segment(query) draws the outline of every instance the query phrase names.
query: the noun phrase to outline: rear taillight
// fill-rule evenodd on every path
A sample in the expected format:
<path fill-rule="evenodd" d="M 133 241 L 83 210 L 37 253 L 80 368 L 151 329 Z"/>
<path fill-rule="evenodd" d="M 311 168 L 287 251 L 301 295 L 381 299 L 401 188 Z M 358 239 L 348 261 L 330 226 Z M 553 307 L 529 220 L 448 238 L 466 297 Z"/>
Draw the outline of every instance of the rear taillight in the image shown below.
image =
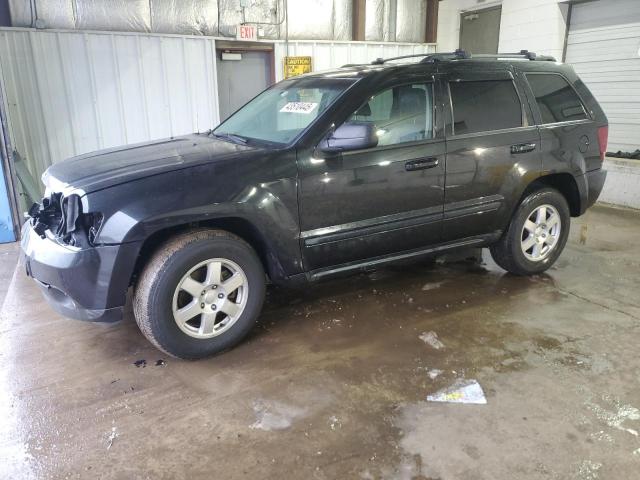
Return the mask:
<path fill-rule="evenodd" d="M 605 156 L 607 148 L 608 136 L 608 126 L 598 127 L 598 135 L 599 147 L 600 157 L 601 161 L 604 161 Z"/>

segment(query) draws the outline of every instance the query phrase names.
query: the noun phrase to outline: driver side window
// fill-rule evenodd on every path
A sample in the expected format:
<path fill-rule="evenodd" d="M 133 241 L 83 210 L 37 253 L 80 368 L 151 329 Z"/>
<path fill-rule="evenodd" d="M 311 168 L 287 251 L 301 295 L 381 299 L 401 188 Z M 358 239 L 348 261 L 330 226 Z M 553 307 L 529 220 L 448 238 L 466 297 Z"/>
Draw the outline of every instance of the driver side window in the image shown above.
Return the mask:
<path fill-rule="evenodd" d="M 347 122 L 371 123 L 375 126 L 378 137 L 378 146 L 391 145 L 428 139 L 433 138 L 433 91 L 431 82 L 416 84 L 396 86 L 380 92 L 371 97 L 369 101 L 363 105 L 349 118 Z"/>

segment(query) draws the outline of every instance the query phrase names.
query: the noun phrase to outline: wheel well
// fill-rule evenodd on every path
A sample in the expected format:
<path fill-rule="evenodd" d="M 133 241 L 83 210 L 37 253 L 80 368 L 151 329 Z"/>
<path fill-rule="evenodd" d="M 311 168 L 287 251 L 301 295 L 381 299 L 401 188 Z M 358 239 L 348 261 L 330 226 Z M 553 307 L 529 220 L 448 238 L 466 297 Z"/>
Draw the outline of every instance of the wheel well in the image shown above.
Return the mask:
<path fill-rule="evenodd" d="M 539 177 L 528 186 L 522 196 L 524 198 L 533 191 L 546 187 L 550 187 L 559 191 L 565 198 L 569 206 L 571 216 L 579 216 L 581 213 L 581 204 L 580 195 L 577 184 L 573 176 L 568 173 L 559 173 Z"/>
<path fill-rule="evenodd" d="M 178 234 L 199 228 L 207 228 L 224 230 L 238 236 L 248 243 L 256 252 L 260 259 L 266 273 L 271 277 L 273 271 L 277 268 L 273 263 L 273 258 L 270 254 L 269 248 L 258 230 L 249 222 L 243 218 L 231 217 L 229 218 L 221 218 L 196 222 L 169 227 L 155 232 L 144 241 L 141 247 L 130 281 L 130 285 L 134 284 L 138 275 L 144 266 L 159 247 L 168 239 Z"/>

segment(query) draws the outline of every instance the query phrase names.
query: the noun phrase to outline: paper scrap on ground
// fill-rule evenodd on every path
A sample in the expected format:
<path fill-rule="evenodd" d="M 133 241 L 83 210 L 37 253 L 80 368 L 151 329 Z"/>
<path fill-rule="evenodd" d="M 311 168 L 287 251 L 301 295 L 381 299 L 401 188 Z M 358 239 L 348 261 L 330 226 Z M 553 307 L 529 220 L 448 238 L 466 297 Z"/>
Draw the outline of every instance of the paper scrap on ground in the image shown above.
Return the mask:
<path fill-rule="evenodd" d="M 110 449 L 112 446 L 115 439 L 119 436 L 116 430 L 116 428 L 117 427 L 113 426 L 110 434 L 107 439 L 107 449 Z"/>
<path fill-rule="evenodd" d="M 437 289 L 441 287 L 445 282 L 446 281 L 442 281 L 438 282 L 426 283 L 422 288 L 423 291 L 427 291 Z"/>
<path fill-rule="evenodd" d="M 427 373 L 430 379 L 433 380 L 443 373 L 443 371 L 439 369 L 432 369 L 427 372 Z"/>
<path fill-rule="evenodd" d="M 309 114 L 314 111 L 318 104 L 313 102 L 289 102 L 283 106 L 280 110 L 280 112 L 285 113 L 296 113 Z"/>
<path fill-rule="evenodd" d="M 470 404 L 486 404 L 487 402 L 480 384 L 475 380 L 469 379 L 471 380 L 459 380 L 451 386 L 441 390 L 432 395 L 427 395 L 427 401 L 436 402 L 461 403 Z"/>
<path fill-rule="evenodd" d="M 439 340 L 437 335 L 433 330 L 428 332 L 424 332 L 418 337 L 423 341 L 435 349 L 439 349 L 444 348 L 444 344 Z"/>

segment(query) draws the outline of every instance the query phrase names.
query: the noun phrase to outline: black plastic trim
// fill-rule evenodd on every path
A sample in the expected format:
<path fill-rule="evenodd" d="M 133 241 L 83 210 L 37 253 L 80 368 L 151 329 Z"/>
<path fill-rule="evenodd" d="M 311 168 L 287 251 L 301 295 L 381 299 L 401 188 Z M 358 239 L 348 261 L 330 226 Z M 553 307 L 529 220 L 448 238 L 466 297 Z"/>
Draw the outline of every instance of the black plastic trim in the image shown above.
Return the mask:
<path fill-rule="evenodd" d="M 348 263 L 328 268 L 314 270 L 307 273 L 307 279 L 310 281 L 316 281 L 356 270 L 367 270 L 385 264 L 422 256 L 427 256 L 461 248 L 477 246 L 486 246 L 496 241 L 502 235 L 502 231 L 496 231 L 489 234 L 474 236 L 425 248 L 376 257 L 362 261 Z"/>
<path fill-rule="evenodd" d="M 442 219 L 442 208 L 439 206 L 420 210 L 415 210 L 410 212 L 371 219 L 363 221 L 306 231 L 301 233 L 301 237 L 304 242 L 304 246 L 311 247 L 339 241 L 362 237 L 395 230 L 433 223 Z"/>

